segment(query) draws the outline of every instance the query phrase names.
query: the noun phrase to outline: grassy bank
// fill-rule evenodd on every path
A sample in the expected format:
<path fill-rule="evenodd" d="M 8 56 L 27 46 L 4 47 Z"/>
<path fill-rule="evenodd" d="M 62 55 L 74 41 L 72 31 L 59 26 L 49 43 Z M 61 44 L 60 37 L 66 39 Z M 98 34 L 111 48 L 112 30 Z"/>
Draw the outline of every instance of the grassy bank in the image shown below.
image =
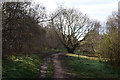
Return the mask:
<path fill-rule="evenodd" d="M 43 57 L 42 59 L 43 55 L 39 54 L 32 54 L 34 55 L 30 54 L 32 55 L 20 56 L 8 56 L 4 58 L 3 59 L 3 73 L 1 74 L 3 74 L 2 78 L 4 79 L 2 80 L 7 80 L 7 78 L 14 78 L 12 79 L 17 78 L 38 78 L 40 74 L 40 67 L 43 63 Z"/>
<path fill-rule="evenodd" d="M 67 67 L 72 71 L 70 72 L 76 73 L 79 77 L 84 78 L 119 78 L 120 76 L 120 70 L 116 69 L 117 70 L 112 69 L 112 67 L 108 65 L 104 64 L 106 63 L 100 62 L 95 58 L 95 60 L 93 57 L 93 59 L 89 57 L 85 56 L 87 57 L 83 56 L 79 56 L 79 60 L 78 57 L 78 55 L 74 54 L 67 54 L 64 61 L 65 62 Z"/>
<path fill-rule="evenodd" d="M 44 58 L 52 53 L 54 53 L 59 51 L 61 50 L 57 50 L 53 49 L 54 50 L 47 50 L 38 54 L 34 54 L 20 55 L 11 55 L 3 56 L 2 63 L 2 69 L 3 67 L 2 72 L 2 79 L 4 80 L 8 80 L 9 77 L 9 79 L 22 78 L 20 79 L 25 78 L 29 78 L 33 79 L 31 78 L 36 78 L 35 80 L 39 78 L 40 74 L 40 66 L 43 65 L 43 60 Z M 52 65 L 52 62 L 51 63 Z"/>

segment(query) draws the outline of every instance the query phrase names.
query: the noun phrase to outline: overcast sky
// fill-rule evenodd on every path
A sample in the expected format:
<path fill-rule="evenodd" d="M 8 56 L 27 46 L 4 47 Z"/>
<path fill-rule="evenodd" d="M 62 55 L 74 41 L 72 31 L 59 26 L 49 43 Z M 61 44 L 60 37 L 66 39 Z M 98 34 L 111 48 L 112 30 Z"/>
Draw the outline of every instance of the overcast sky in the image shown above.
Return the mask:
<path fill-rule="evenodd" d="M 71 7 L 77 8 L 83 13 L 88 15 L 90 18 L 98 20 L 102 22 L 105 22 L 109 15 L 111 15 L 113 11 L 117 11 L 118 9 L 118 1 L 120 0 L 33 0 L 37 3 L 44 3 L 42 4 L 46 7 L 47 13 L 51 12 L 56 9 L 57 5 L 60 4 L 65 5 L 63 6 L 70 8 L 68 7 L 73 8 Z"/>

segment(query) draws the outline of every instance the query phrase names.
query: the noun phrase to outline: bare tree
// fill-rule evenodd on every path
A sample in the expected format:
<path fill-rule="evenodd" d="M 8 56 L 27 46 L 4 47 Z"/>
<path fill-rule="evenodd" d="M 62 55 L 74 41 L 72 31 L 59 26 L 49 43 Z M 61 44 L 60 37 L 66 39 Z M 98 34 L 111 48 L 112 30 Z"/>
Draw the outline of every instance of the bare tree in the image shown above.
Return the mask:
<path fill-rule="evenodd" d="M 44 39 L 42 35 L 45 34 L 45 30 L 42 27 L 42 23 L 39 22 L 39 20 L 41 20 L 46 17 L 45 12 L 44 6 L 40 5 L 34 5 L 35 7 L 30 6 L 33 4 L 30 2 L 5 2 L 3 3 L 2 14 L 2 33 L 3 39 L 2 37 L 3 46 L 2 44 L 3 52 L 4 53 L 21 53 L 19 54 L 24 53 L 28 53 L 32 51 L 33 51 L 34 47 L 36 47 L 44 44 L 40 44 L 38 45 L 38 40 L 39 42 L 40 43 L 44 43 L 40 40 L 43 39 Z"/>
<path fill-rule="evenodd" d="M 52 26 L 58 37 L 62 43 L 69 53 L 74 53 L 74 50 L 78 47 L 80 42 L 84 40 L 88 33 L 89 32 L 94 28 L 94 24 L 92 22 L 87 16 L 85 13 L 85 15 L 80 12 L 79 10 L 75 9 L 69 9 L 57 8 L 59 9 L 55 11 L 52 15 Z"/>
<path fill-rule="evenodd" d="M 90 31 L 87 35 L 90 35 L 88 36 L 87 36 L 85 40 L 81 43 L 80 50 L 83 51 L 88 52 L 92 54 L 94 54 L 96 52 L 97 54 L 97 48 L 99 47 L 97 47 L 99 43 L 100 37 L 100 32 L 99 34 L 101 26 L 99 22 L 97 21 L 95 21 L 94 24 L 94 29 Z"/>

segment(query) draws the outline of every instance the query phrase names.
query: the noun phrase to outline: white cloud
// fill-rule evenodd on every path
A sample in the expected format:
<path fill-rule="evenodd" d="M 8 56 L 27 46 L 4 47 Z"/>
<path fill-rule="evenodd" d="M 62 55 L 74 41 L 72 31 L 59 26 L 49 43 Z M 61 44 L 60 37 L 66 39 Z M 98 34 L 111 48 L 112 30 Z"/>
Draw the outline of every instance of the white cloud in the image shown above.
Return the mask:
<path fill-rule="evenodd" d="M 57 6 L 56 4 L 56 0 L 33 0 L 37 3 L 42 3 L 46 8 L 47 12 L 53 11 Z"/>
<path fill-rule="evenodd" d="M 108 16 L 112 14 L 113 11 L 117 11 L 118 6 L 116 5 L 118 5 L 118 1 L 115 2 L 113 2 L 104 4 L 100 4 L 88 5 L 83 5 L 75 6 L 77 5 L 73 6 L 68 6 L 71 7 L 75 7 L 79 9 L 81 9 L 79 10 L 85 14 L 89 14 L 87 15 L 94 19 L 96 19 L 103 22 L 104 21 L 106 20 Z"/>
<path fill-rule="evenodd" d="M 88 14 L 88 17 L 89 15 L 92 19 L 96 19 L 102 22 L 106 20 L 108 16 L 112 14 L 112 11 L 117 11 L 118 3 L 119 0 L 92 0 L 94 1 L 88 0 L 35 0 L 35 2 L 39 3 L 37 2 L 42 2 L 43 4 L 46 8 L 48 12 L 49 14 L 49 12 L 54 10 L 57 6 L 56 2 L 57 3 L 61 3 L 66 7 L 74 7 L 80 9 L 80 11 L 84 13 L 84 14 Z"/>

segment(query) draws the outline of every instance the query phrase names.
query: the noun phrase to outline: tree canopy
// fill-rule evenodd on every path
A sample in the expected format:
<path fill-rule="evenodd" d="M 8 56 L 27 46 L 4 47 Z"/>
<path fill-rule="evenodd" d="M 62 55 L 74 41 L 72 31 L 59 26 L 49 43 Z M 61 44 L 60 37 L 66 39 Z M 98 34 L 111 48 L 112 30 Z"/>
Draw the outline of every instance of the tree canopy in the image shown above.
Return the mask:
<path fill-rule="evenodd" d="M 64 46 L 68 51 L 68 52 L 73 53 L 74 53 L 74 50 L 78 47 L 80 42 L 84 40 L 88 33 L 93 29 L 94 29 L 95 25 L 95 23 L 91 20 L 90 20 L 86 14 L 84 14 L 78 10 L 73 8 L 71 9 L 65 9 L 61 7 L 62 8 L 59 8 L 53 13 L 51 17 L 55 17 L 52 19 L 52 23 L 51 23 L 53 28 L 60 40 Z"/>

